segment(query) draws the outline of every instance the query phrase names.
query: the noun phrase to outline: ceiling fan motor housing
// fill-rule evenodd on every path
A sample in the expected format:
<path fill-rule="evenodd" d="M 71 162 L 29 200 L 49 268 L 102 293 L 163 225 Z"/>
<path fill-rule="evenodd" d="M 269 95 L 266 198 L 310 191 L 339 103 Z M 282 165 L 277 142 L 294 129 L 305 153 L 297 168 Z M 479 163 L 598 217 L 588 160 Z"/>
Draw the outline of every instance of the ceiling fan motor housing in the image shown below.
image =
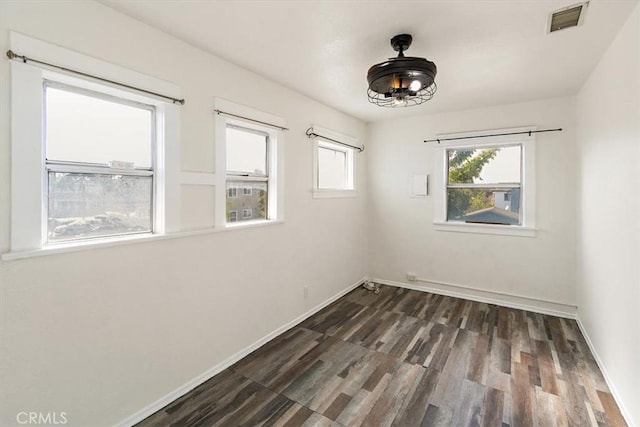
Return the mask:
<path fill-rule="evenodd" d="M 382 106 L 397 106 L 399 101 L 403 101 L 405 105 L 416 105 L 431 99 L 436 90 L 435 79 L 438 70 L 434 63 L 423 58 L 415 57 L 405 57 L 403 52 L 411 45 L 412 39 L 411 35 L 403 34 L 391 38 L 392 48 L 399 53 L 398 57 L 373 65 L 369 70 L 367 76 L 369 87 L 369 101 Z"/>
<path fill-rule="evenodd" d="M 369 69 L 367 77 L 370 89 L 378 93 L 390 96 L 400 92 L 409 94 L 411 91 L 414 96 L 419 91 L 432 85 L 434 82 L 437 71 L 436 64 L 423 58 L 415 57 L 399 57 L 374 65 Z M 420 81 L 420 86 L 418 90 L 410 90 L 409 87 L 413 81 Z"/>

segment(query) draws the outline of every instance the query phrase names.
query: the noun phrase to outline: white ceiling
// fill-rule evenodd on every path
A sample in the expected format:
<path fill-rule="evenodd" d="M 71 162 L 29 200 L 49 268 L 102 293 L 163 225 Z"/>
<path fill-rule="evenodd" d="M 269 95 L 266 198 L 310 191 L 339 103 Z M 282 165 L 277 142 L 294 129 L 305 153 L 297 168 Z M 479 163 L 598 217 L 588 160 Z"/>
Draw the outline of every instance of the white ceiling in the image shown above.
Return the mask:
<path fill-rule="evenodd" d="M 591 0 L 583 25 L 549 34 L 545 31 L 550 12 L 574 4 L 577 0 L 511 1 L 504 0 L 392 1 L 362 1 L 328 0 L 305 1 L 101 0 L 104 4 L 234 63 L 271 79 L 339 110 L 367 121 L 410 115 L 459 110 L 575 94 L 583 83 L 636 5 L 638 0 Z M 437 92 L 432 100 L 419 106 L 392 109 L 378 107 L 368 102 L 366 74 L 369 67 L 396 55 L 389 43 L 390 37 L 400 33 L 411 33 L 415 41 L 406 55 L 425 57 L 438 65 Z"/>

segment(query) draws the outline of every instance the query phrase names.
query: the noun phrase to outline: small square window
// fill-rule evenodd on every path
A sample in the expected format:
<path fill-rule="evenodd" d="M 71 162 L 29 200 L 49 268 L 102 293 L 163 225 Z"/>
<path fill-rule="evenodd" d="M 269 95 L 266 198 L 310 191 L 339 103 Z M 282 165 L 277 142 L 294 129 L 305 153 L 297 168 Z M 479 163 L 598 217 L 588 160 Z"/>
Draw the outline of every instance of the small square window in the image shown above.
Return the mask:
<path fill-rule="evenodd" d="M 235 222 L 238 220 L 237 215 L 237 210 L 228 210 L 227 213 L 227 221 L 230 222 Z"/>
<path fill-rule="evenodd" d="M 243 209 L 243 218 L 245 219 L 249 219 L 253 217 L 253 211 L 250 207 L 249 209 Z"/>
<path fill-rule="evenodd" d="M 252 188 L 249 186 L 244 186 L 243 189 L 243 196 L 251 196 L 252 194 Z"/>
<path fill-rule="evenodd" d="M 342 191 L 354 189 L 353 172 L 354 150 L 348 147 L 336 144 L 321 139 L 316 142 L 315 177 L 315 190 L 335 190 Z"/>
<path fill-rule="evenodd" d="M 237 187 L 233 187 L 233 186 L 227 188 L 227 198 L 236 198 L 237 196 Z"/>

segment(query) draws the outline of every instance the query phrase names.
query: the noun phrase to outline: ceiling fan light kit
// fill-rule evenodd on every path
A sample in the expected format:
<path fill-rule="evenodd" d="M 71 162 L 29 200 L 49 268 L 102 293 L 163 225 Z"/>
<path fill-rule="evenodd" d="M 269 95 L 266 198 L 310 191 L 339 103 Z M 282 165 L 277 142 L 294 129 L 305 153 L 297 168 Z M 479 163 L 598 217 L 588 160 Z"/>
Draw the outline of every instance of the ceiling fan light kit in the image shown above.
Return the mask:
<path fill-rule="evenodd" d="M 405 57 L 404 53 L 412 43 L 412 36 L 408 34 L 395 35 L 391 40 L 391 46 L 399 53 L 397 57 L 372 66 L 367 73 L 368 87 L 368 98 L 371 103 L 384 107 L 401 107 L 419 105 L 431 99 L 435 93 L 437 88 L 435 81 L 437 68 L 434 63 L 424 58 L 416 57 Z"/>

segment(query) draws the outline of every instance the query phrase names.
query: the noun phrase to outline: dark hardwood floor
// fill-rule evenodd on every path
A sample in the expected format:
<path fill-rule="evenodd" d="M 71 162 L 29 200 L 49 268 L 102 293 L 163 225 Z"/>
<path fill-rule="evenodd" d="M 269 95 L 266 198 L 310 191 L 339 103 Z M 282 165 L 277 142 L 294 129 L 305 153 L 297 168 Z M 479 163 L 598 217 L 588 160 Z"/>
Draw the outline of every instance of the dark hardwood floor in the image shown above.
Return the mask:
<path fill-rule="evenodd" d="M 260 426 L 510 426 L 622 426 L 626 425 L 575 321 L 439 295 L 383 286 L 379 296 L 358 288 L 305 321 L 276 338 L 237 363 L 143 421 L 138 426 Z"/>

